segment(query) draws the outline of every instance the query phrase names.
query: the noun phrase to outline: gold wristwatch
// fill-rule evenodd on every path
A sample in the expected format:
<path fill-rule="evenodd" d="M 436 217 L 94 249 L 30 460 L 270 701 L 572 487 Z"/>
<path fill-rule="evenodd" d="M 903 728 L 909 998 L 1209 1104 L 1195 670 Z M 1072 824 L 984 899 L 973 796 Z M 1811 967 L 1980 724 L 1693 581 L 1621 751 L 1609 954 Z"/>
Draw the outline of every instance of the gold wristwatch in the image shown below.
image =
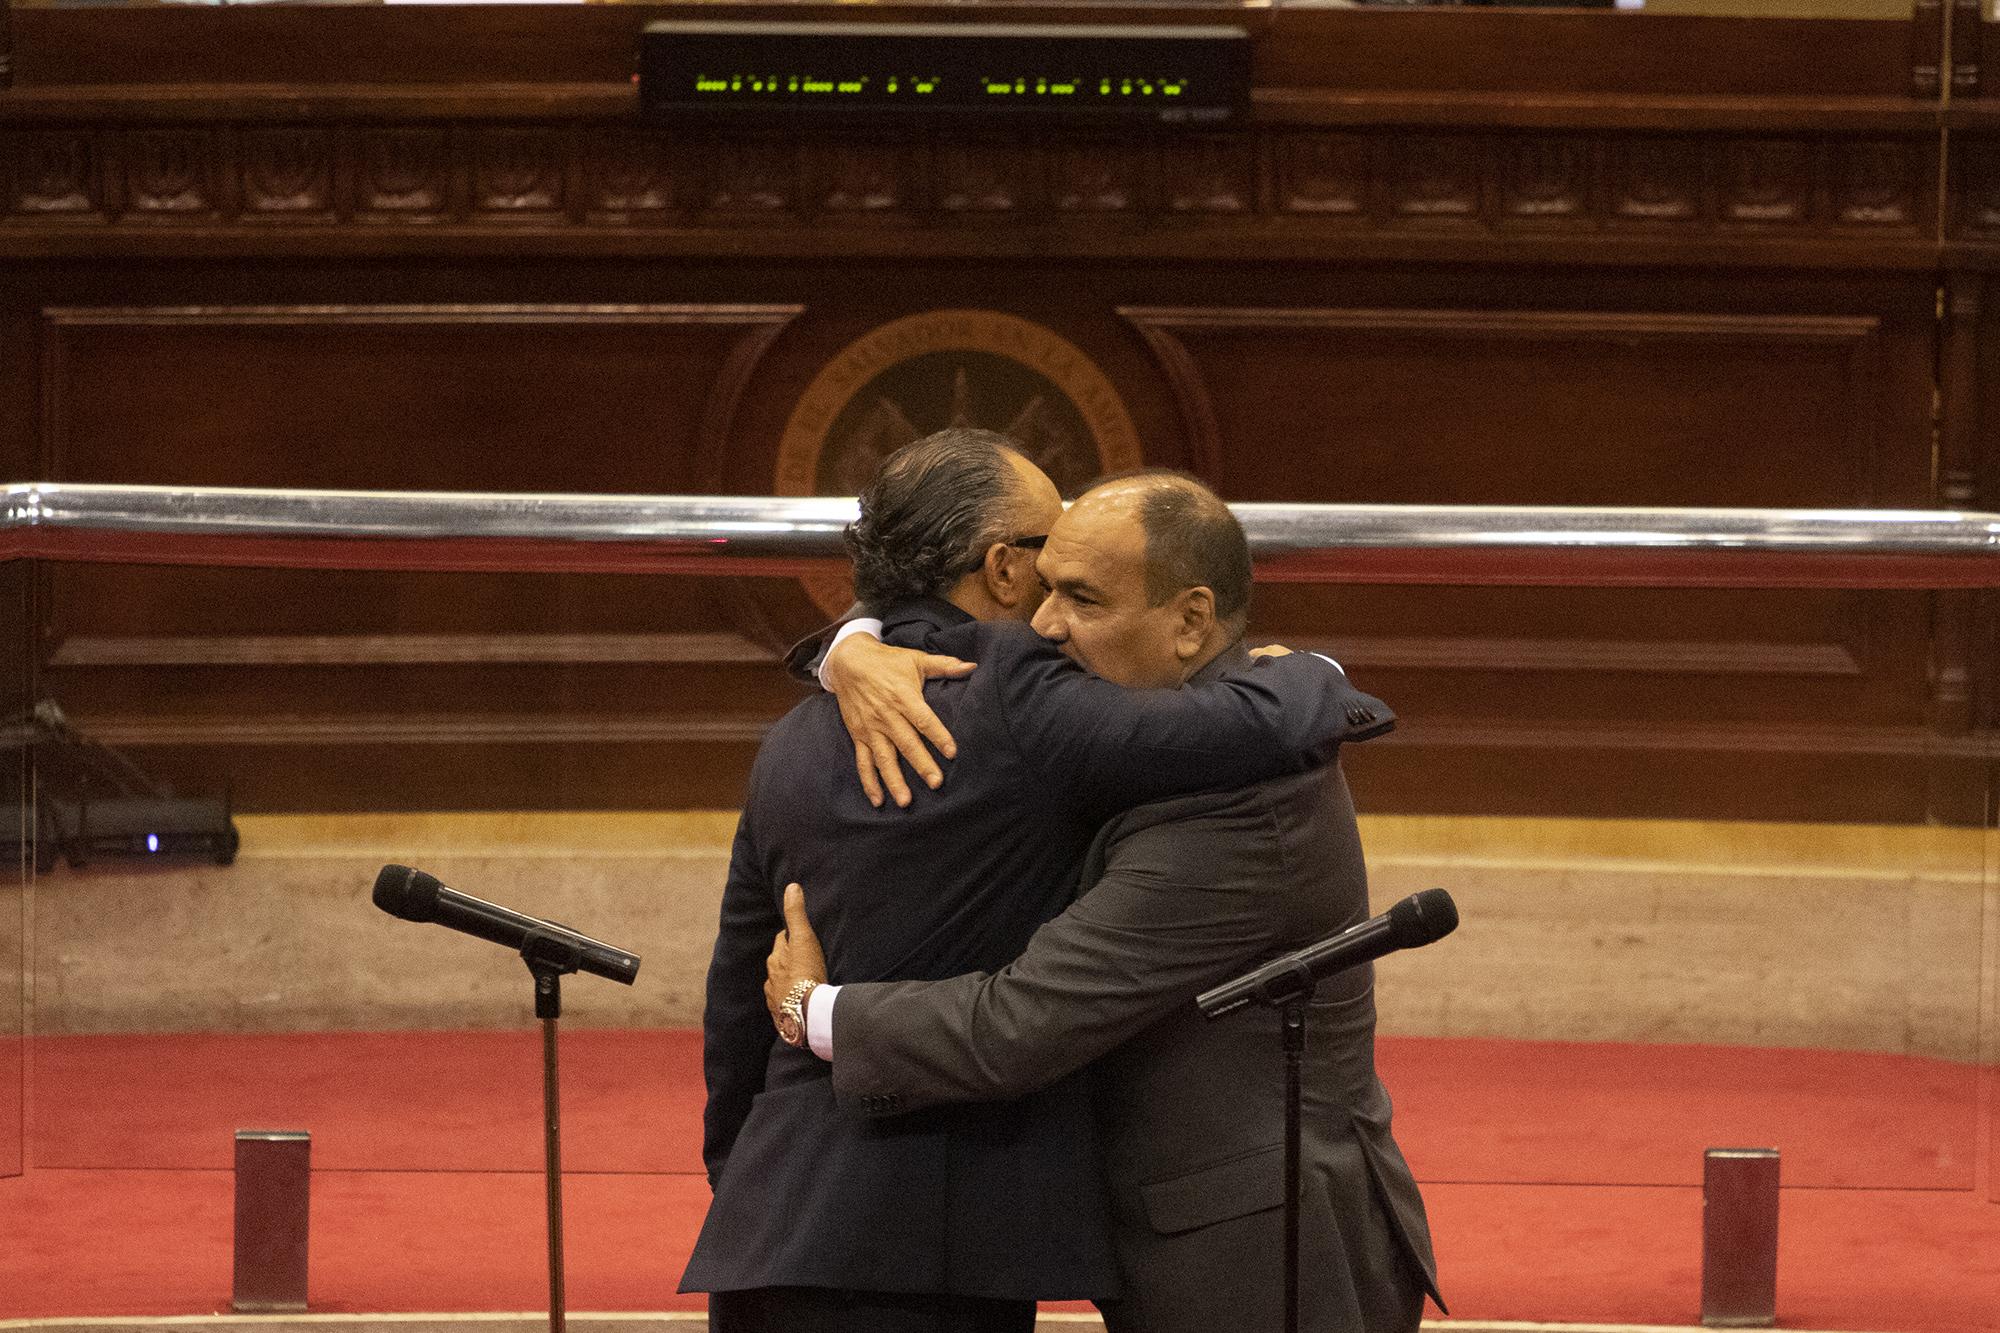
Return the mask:
<path fill-rule="evenodd" d="M 780 1038 L 789 1045 L 798 1048 L 807 1047 L 806 1005 L 811 992 L 820 983 L 809 979 L 801 979 L 794 984 L 782 1001 L 776 1026 Z"/>

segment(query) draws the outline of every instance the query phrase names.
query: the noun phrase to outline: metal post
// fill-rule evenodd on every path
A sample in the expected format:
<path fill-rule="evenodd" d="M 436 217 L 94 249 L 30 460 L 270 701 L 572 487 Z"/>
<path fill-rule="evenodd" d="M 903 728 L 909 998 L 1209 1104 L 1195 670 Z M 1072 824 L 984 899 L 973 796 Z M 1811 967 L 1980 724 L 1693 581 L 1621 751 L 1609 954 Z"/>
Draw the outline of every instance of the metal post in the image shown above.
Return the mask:
<path fill-rule="evenodd" d="M 307 1309 L 310 1136 L 306 1131 L 243 1131 L 235 1135 L 235 1192 L 233 1309 L 238 1312 L 301 1312 Z"/>
<path fill-rule="evenodd" d="M 535 989 L 534 1010 L 542 1025 L 546 1187 L 550 1333 L 564 1333 L 566 1322 L 563 1242 L 559 1100 L 558 1025 L 561 1009 L 561 977 L 578 971 L 579 956 L 573 943 L 538 931 L 529 935 L 519 950 L 532 975 Z"/>
<path fill-rule="evenodd" d="M 1701 1323 L 1709 1327 L 1771 1327 L 1775 1322 L 1780 1165 L 1776 1149 L 1713 1149 L 1704 1154 L 1703 1247 Z"/>
<path fill-rule="evenodd" d="M 544 1066 L 545 1151 L 548 1253 L 550 1299 L 549 1320 L 550 1333 L 564 1333 L 566 1319 L 563 1244 L 558 1057 L 559 975 L 537 974 L 537 1012 L 542 1015 Z M 542 1003 L 545 993 L 549 999 L 546 1006 Z"/>

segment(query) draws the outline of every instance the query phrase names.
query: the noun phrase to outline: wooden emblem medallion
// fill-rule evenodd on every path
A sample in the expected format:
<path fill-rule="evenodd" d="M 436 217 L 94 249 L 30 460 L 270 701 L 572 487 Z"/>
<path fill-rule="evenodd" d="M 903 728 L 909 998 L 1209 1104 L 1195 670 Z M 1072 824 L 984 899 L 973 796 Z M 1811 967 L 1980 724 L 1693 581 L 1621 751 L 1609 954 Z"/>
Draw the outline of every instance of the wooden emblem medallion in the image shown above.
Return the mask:
<path fill-rule="evenodd" d="M 887 456 L 904 445 L 947 426 L 976 426 L 1006 433 L 1068 494 L 1099 476 L 1142 466 L 1142 451 L 1136 430 L 1114 386 L 1087 354 L 1045 326 L 992 310 L 940 310 L 901 318 L 872 330 L 839 352 L 810 383 L 787 422 L 776 455 L 774 493 L 781 496 L 855 495 Z M 845 573 L 803 577 L 802 581 L 813 601 L 830 616 L 844 610 L 851 602 L 851 585 Z"/>

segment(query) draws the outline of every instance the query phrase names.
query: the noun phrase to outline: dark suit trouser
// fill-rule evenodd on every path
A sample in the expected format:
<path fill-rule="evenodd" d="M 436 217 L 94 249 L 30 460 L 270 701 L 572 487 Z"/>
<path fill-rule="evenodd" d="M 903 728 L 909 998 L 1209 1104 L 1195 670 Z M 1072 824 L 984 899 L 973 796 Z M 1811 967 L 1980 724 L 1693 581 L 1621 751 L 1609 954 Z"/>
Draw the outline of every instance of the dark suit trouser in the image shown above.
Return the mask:
<path fill-rule="evenodd" d="M 710 1294 L 710 1333 L 1032 1333 L 1036 1308 L 1033 1302 L 934 1294 L 887 1293 L 799 1287 L 770 1287 Z"/>

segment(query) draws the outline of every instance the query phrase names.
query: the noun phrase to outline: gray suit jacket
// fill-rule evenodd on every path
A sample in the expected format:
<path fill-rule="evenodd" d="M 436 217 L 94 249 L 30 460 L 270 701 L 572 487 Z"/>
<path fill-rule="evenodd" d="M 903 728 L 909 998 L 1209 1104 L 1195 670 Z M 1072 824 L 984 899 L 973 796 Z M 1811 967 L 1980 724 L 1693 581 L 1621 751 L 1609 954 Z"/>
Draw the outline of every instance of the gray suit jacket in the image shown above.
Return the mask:
<path fill-rule="evenodd" d="M 1256 1007 L 1207 1023 L 1190 1003 L 1196 994 L 1264 959 L 1367 918 L 1366 880 L 1350 796 L 1337 767 L 1230 791 L 1158 801 L 1112 819 L 1088 854 L 1080 901 L 1036 933 L 1022 957 L 1000 972 L 941 981 L 844 986 L 834 1011 L 835 1099 L 862 1115 L 892 1115 L 941 1103 L 1016 1098 L 1100 1057 L 1098 1102 L 1125 1298 L 1104 1308 L 1117 1330 L 1278 1329 L 1281 1309 L 1283 1075 L 1276 1013 Z M 1438 1295 L 1428 1229 L 1418 1188 L 1390 1132 L 1390 1102 L 1374 1071 L 1372 970 L 1364 966 L 1323 982 L 1309 1018 L 1304 1128 L 1304 1326 L 1321 1333 L 1416 1329 L 1424 1293 Z"/>

